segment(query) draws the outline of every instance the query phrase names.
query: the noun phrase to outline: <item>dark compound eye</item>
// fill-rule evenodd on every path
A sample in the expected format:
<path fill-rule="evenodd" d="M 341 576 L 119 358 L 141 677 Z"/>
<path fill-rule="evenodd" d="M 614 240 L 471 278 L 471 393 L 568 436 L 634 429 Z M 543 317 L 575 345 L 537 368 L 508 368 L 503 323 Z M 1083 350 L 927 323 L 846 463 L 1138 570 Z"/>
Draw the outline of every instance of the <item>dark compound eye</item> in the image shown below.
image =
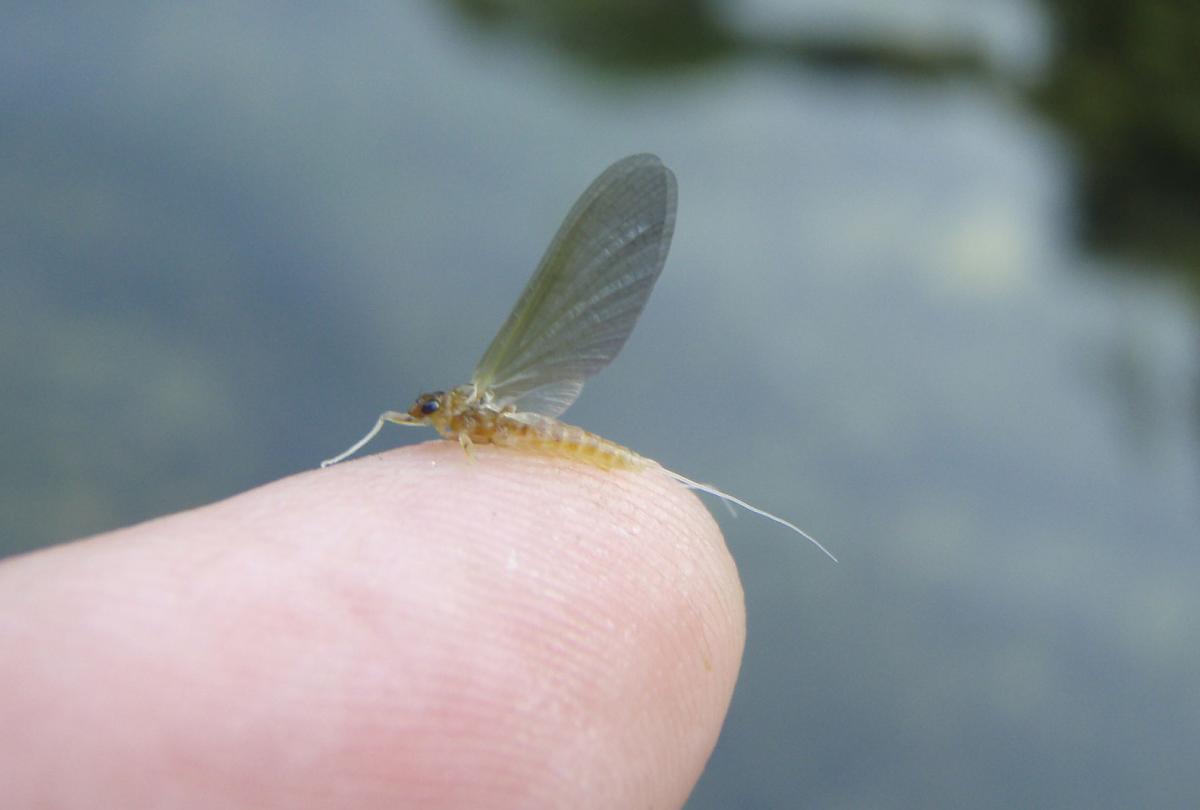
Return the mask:
<path fill-rule="evenodd" d="M 440 405 L 437 400 L 429 400 L 422 403 L 420 407 L 421 414 L 429 415 L 439 410 Z"/>

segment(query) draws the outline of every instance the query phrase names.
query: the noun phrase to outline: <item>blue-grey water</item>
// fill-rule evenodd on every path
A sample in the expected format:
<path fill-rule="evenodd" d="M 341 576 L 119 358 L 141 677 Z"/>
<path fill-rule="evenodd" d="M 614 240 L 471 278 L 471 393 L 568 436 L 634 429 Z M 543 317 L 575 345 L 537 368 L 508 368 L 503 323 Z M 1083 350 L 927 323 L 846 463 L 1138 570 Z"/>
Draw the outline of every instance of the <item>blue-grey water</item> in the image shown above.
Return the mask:
<path fill-rule="evenodd" d="M 1200 445 L 1196 258 L 1100 238 L 1120 229 L 1087 227 L 1089 152 L 1058 107 L 1027 92 L 1054 63 L 1051 11 L 1028 3 L 785 3 L 713 4 L 726 39 L 709 48 L 702 32 L 634 49 L 623 35 L 595 42 L 555 17 L 555 3 L 389 3 L 343 6 L 123 4 L 9 8 L 0 33 L 0 553 L 15 553 L 200 504 L 314 465 L 357 439 L 381 409 L 407 404 L 420 391 L 464 382 L 575 196 L 613 159 L 652 150 L 678 174 L 680 200 L 674 245 L 663 278 L 622 357 L 590 384 L 569 419 L 801 523 L 842 558 L 839 567 L 772 523 L 717 511 L 745 582 L 750 620 L 746 661 L 724 733 L 688 808 L 1188 807 L 1200 802 Z M 788 46 L 790 32 L 976 54 L 986 67 L 864 65 Z M 373 447 L 429 438 L 395 429 Z"/>

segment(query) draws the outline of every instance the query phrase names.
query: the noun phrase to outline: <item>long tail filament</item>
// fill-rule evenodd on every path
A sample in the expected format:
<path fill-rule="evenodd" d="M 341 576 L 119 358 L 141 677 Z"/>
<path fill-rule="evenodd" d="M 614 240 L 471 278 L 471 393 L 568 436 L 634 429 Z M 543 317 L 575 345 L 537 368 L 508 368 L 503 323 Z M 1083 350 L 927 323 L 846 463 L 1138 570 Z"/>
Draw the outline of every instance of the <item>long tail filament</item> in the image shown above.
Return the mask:
<path fill-rule="evenodd" d="M 740 499 L 713 486 L 694 481 L 676 472 L 663 468 L 666 474 L 681 484 L 691 489 L 709 494 L 719 498 L 725 502 L 735 504 L 745 509 L 782 525 L 792 530 L 808 540 L 836 563 L 837 559 L 830 551 L 814 538 L 794 524 L 776 515 L 756 507 Z"/>

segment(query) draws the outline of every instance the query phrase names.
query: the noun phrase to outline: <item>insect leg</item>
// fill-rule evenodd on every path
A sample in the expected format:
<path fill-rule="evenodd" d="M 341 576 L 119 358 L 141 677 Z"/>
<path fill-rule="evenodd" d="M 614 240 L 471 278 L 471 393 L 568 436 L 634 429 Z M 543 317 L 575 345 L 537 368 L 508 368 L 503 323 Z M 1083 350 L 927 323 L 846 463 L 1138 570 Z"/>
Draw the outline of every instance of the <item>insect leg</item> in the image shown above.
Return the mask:
<path fill-rule="evenodd" d="M 398 424 L 412 424 L 412 418 L 407 414 L 394 411 L 387 411 L 380 416 L 372 429 L 361 439 L 344 452 L 330 459 L 322 461 L 320 467 L 324 468 L 337 463 L 351 456 L 369 442 L 381 429 L 385 422 L 392 422 Z"/>
<path fill-rule="evenodd" d="M 461 432 L 457 434 L 458 440 L 468 458 L 469 462 L 473 463 L 477 460 L 474 451 L 474 444 L 470 438 L 466 433 Z"/>

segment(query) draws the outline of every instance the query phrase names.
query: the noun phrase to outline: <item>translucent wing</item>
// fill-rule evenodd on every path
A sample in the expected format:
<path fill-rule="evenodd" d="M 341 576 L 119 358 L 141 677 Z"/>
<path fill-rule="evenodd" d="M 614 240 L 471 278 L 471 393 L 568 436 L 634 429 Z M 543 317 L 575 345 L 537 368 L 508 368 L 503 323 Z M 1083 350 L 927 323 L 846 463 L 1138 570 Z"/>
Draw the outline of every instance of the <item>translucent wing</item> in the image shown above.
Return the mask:
<path fill-rule="evenodd" d="M 584 381 L 610 363 L 627 340 L 664 265 L 673 232 L 676 204 L 675 176 L 652 154 L 630 156 L 610 166 L 591 184 L 569 212 L 510 315 L 476 367 L 472 382 L 481 396 L 489 393 L 499 405 L 514 404 L 518 409 L 557 417 L 577 398 Z"/>

